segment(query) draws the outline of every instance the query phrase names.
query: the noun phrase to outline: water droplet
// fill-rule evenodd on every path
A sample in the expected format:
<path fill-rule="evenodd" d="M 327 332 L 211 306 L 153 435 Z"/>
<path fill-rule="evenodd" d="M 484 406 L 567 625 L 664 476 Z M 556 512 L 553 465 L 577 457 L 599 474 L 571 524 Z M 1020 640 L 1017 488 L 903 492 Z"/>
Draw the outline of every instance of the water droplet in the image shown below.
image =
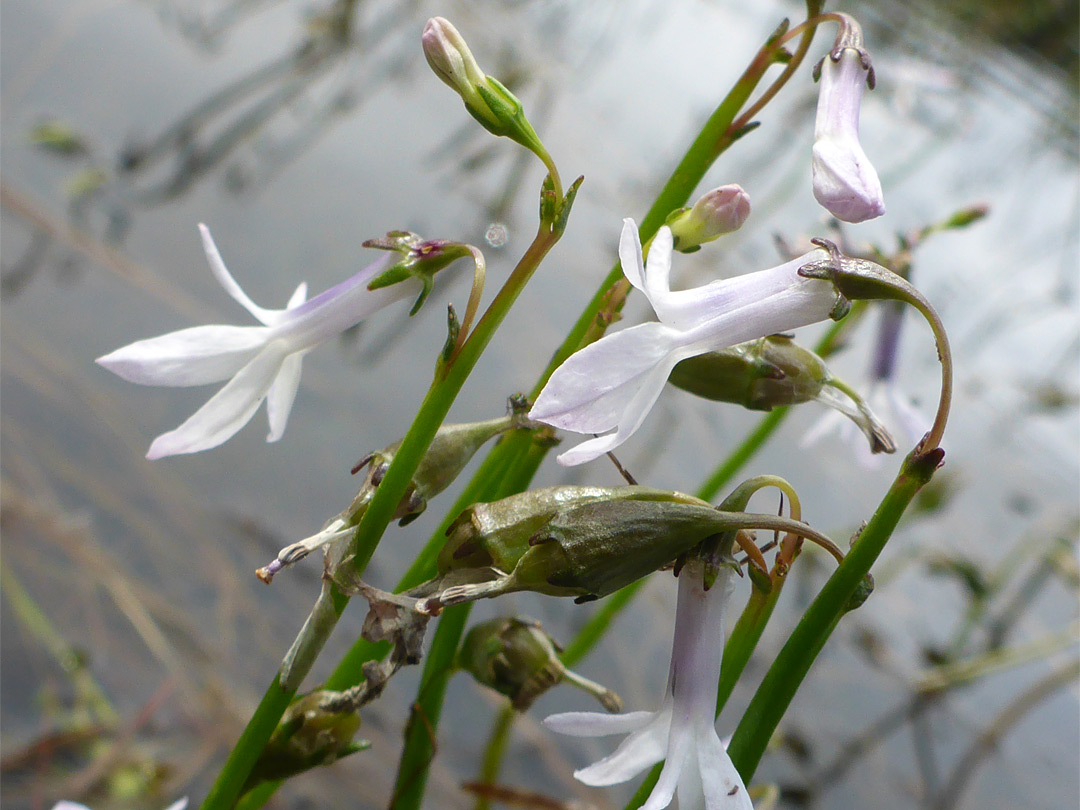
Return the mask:
<path fill-rule="evenodd" d="M 485 233 L 485 239 L 490 246 L 494 248 L 500 248 L 505 245 L 508 239 L 508 230 L 504 224 L 498 222 L 494 222 L 489 225 Z"/>

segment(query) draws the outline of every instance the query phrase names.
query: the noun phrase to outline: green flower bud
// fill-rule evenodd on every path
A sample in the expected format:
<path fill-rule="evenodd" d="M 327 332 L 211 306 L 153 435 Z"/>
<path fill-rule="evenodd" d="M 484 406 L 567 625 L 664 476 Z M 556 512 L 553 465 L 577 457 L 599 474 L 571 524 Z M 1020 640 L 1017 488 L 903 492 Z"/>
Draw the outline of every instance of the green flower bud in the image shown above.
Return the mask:
<path fill-rule="evenodd" d="M 340 693 L 316 691 L 296 701 L 288 708 L 252 770 L 245 789 L 249 789 L 262 781 L 281 780 L 321 765 L 328 765 L 345 756 L 370 747 L 370 743 L 364 741 L 353 743 L 353 738 L 361 724 L 359 714 L 354 711 L 335 712 L 325 706 Z"/>
<path fill-rule="evenodd" d="M 769 411 L 776 407 L 798 404 L 814 400 L 833 408 L 852 420 L 867 437 L 873 452 L 895 452 L 895 444 L 887 430 L 860 395 L 842 381 L 832 375 L 822 359 L 812 352 L 799 346 L 789 336 L 773 335 L 679 361 L 669 378 L 669 382 L 677 387 L 707 399 L 737 404 L 749 409 Z"/>
<path fill-rule="evenodd" d="M 565 679 L 596 697 L 609 712 L 621 711 L 621 701 L 614 692 L 566 669 L 558 657 L 559 648 L 538 622 L 516 618 L 497 618 L 476 625 L 466 634 L 458 658 L 458 665 L 474 676 L 476 680 L 508 697 L 517 711 L 526 711 L 539 696 Z"/>
<path fill-rule="evenodd" d="M 665 223 L 671 229 L 674 239 L 674 249 L 684 253 L 696 252 L 701 245 L 740 228 L 750 214 L 750 200 L 746 192 L 737 183 L 719 187 L 708 192 L 698 199 L 692 207 L 680 209 L 669 215 Z"/>
<path fill-rule="evenodd" d="M 429 20 L 422 34 L 422 43 L 425 56 L 430 66 L 437 76 L 461 96 L 469 113 L 483 126 L 495 135 L 508 137 L 539 155 L 546 154 L 538 137 L 524 115 L 522 104 L 510 91 L 497 80 L 482 71 L 464 39 L 454 26 L 444 18 L 436 17 Z"/>

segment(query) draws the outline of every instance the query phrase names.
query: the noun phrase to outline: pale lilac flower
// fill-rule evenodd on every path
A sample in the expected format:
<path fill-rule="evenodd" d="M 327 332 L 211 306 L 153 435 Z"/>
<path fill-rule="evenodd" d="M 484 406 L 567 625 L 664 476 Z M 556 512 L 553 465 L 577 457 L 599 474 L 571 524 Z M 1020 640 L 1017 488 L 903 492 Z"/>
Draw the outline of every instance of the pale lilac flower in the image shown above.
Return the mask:
<path fill-rule="evenodd" d="M 86 805 L 74 802 L 63 800 L 55 805 L 51 810 L 91 810 Z M 185 797 L 171 804 L 166 810 L 185 810 L 189 799 Z"/>
<path fill-rule="evenodd" d="M 212 273 L 228 294 L 261 322 L 261 326 L 208 325 L 189 328 L 133 343 L 97 359 L 99 364 L 128 381 L 143 385 L 190 386 L 229 381 L 224 387 L 179 427 L 155 439 L 146 456 L 151 459 L 206 450 L 220 445 L 239 431 L 266 399 L 270 431 L 266 441 L 281 439 L 298 389 L 302 359 L 307 352 L 393 302 L 422 291 L 422 281 L 414 277 L 390 286 L 369 291 L 368 284 L 396 261 L 397 255 L 389 252 L 351 278 L 306 301 L 306 284 L 300 284 L 283 310 L 266 310 L 254 304 L 230 275 L 205 225 L 198 226 Z"/>
<path fill-rule="evenodd" d="M 654 238 L 646 268 L 634 221 L 625 219 L 619 250 L 624 274 L 633 286 L 644 292 L 660 320 L 610 334 L 571 356 L 554 372 L 529 414 L 531 419 L 580 433 L 615 432 L 584 442 L 558 456 L 559 463 L 568 466 L 584 463 L 614 449 L 637 431 L 660 394 L 674 366 L 683 359 L 768 335 L 787 331 L 829 318 L 838 299 L 831 282 L 799 276 L 799 267 L 826 254 L 818 249 L 777 267 L 714 282 L 687 291 L 670 291 L 669 280 L 673 237 L 668 227 L 661 227 Z"/>
<path fill-rule="evenodd" d="M 704 591 L 702 566 L 691 562 L 680 572 L 673 649 L 664 701 L 656 712 L 641 711 L 615 715 L 587 712 L 572 712 L 548 716 L 543 724 L 558 733 L 583 737 L 629 734 L 614 753 L 574 773 L 578 780 L 590 786 L 607 786 L 627 781 L 664 759 L 663 771 L 642 810 L 663 810 L 677 793 L 679 807 L 712 810 L 752 810 L 752 804 L 743 783 L 715 729 L 717 690 L 725 636 L 724 608 L 733 590 L 730 567 L 721 570 L 712 588 Z"/>
<path fill-rule="evenodd" d="M 859 223 L 882 215 L 885 211 L 882 189 L 877 173 L 867 157 L 859 141 L 859 118 L 860 104 L 868 70 L 864 65 L 862 53 L 857 48 L 845 47 L 826 56 L 821 66 L 820 85 L 815 126 L 815 138 L 812 153 L 813 192 L 817 201 L 835 217 L 848 223 Z"/>

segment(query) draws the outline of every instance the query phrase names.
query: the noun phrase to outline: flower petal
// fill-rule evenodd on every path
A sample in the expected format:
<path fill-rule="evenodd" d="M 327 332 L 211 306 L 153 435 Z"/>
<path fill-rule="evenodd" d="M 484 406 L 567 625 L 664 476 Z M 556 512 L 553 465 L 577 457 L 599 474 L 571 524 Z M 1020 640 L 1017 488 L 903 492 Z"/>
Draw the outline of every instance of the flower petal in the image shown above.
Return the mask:
<path fill-rule="evenodd" d="M 258 320 L 265 325 L 270 326 L 280 320 L 281 311 L 267 310 L 256 305 L 245 293 L 229 272 L 215 244 L 208 228 L 205 224 L 199 222 L 198 226 L 204 249 L 212 274 L 230 296 L 253 315 Z"/>
<path fill-rule="evenodd" d="M 166 810 L 183 810 L 187 807 L 188 801 L 188 797 L 185 797 L 171 804 Z"/>
<path fill-rule="evenodd" d="M 306 282 L 301 282 L 297 287 L 287 303 L 286 308 L 287 310 L 295 308 L 306 302 L 308 287 Z"/>
<path fill-rule="evenodd" d="M 664 746 L 668 732 L 668 714 L 657 714 L 652 722 L 645 728 L 628 736 L 612 754 L 584 768 L 574 772 L 574 777 L 584 784 L 597 787 L 617 784 L 627 781 L 664 758 Z"/>
<path fill-rule="evenodd" d="M 554 372 L 530 412 L 530 418 L 573 431 L 587 433 L 607 431 L 618 424 L 626 407 L 637 393 L 640 382 L 677 346 L 680 335 L 662 324 L 653 322 L 639 325 L 604 337 L 571 356 Z"/>
<path fill-rule="evenodd" d="M 670 274 L 673 245 L 673 236 L 671 230 L 666 226 L 662 226 L 658 230 L 653 239 L 650 249 L 645 272 L 645 292 L 661 320 L 665 321 L 657 307 L 664 308 L 665 297 L 670 294 Z"/>
<path fill-rule="evenodd" d="M 753 810 L 753 806 L 742 779 L 710 722 L 704 721 L 698 733 L 696 743 L 696 755 L 705 801 L 705 810 Z"/>
<path fill-rule="evenodd" d="M 197 452 L 218 446 L 236 434 L 252 417 L 265 397 L 288 354 L 286 347 L 282 342 L 274 341 L 269 344 L 212 398 L 179 427 L 154 439 L 146 458 L 155 459 L 173 455 Z"/>
<path fill-rule="evenodd" d="M 866 70 L 862 65 L 860 54 L 854 48 L 843 49 L 838 63 L 827 57 L 822 64 L 812 157 L 813 189 L 816 200 L 834 216 L 845 222 L 856 223 L 881 216 L 885 211 L 882 189 L 877 173 L 864 152 L 859 140 L 859 116 L 861 100 L 866 80 Z"/>
<path fill-rule="evenodd" d="M 624 275 L 633 287 L 641 291 L 645 291 L 645 270 L 642 249 L 636 224 L 631 218 L 624 218 L 619 245 L 619 253 L 620 261 Z"/>
<path fill-rule="evenodd" d="M 690 730 L 673 721 L 667 742 L 667 749 L 663 768 L 657 782 L 641 810 L 662 810 L 670 805 L 684 769 L 688 765 L 687 760 L 691 754 L 692 737 Z"/>
<path fill-rule="evenodd" d="M 596 712 L 567 712 L 551 715 L 543 719 L 543 725 L 553 731 L 560 734 L 579 737 L 598 737 L 616 734 L 624 734 L 636 731 L 648 725 L 656 713 L 645 711 L 616 714 L 607 714 Z"/>
<path fill-rule="evenodd" d="M 264 327 L 248 327 L 221 325 L 210 325 L 189 328 L 132 343 L 97 359 L 96 362 L 126 380 L 137 384 L 167 386 L 190 386 L 219 382 L 232 376 L 256 355 L 268 339 L 268 329 Z"/>
<path fill-rule="evenodd" d="M 270 429 L 267 442 L 276 442 L 282 437 L 299 385 L 301 376 L 303 352 L 288 355 L 281 365 L 281 369 L 271 386 L 267 396 L 267 412 Z"/>

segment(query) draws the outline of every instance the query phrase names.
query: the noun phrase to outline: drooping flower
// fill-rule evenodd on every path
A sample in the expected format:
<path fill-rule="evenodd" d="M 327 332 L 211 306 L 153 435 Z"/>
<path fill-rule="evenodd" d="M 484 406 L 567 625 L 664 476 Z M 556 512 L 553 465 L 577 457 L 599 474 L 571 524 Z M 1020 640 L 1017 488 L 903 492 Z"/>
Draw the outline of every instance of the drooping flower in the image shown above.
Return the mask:
<path fill-rule="evenodd" d="M 614 449 L 637 431 L 660 394 L 671 371 L 680 360 L 764 336 L 787 331 L 829 318 L 838 300 L 833 284 L 799 275 L 799 267 L 826 254 L 818 249 L 777 267 L 714 282 L 687 291 L 670 291 L 669 280 L 673 237 L 668 227 L 661 227 L 654 238 L 646 268 L 635 222 L 625 219 L 619 249 L 624 275 L 633 286 L 644 292 L 660 320 L 610 334 L 571 356 L 554 372 L 532 408 L 529 418 L 579 433 L 615 432 L 582 443 L 558 456 L 559 463 L 568 466 L 584 463 Z"/>
<path fill-rule="evenodd" d="M 268 310 L 258 306 L 246 295 L 228 271 L 205 225 L 200 224 L 200 233 L 212 273 L 225 290 L 263 325 L 259 326 L 208 325 L 189 328 L 129 344 L 97 359 L 99 364 L 128 381 L 143 385 L 194 386 L 229 380 L 224 387 L 179 427 L 156 438 L 146 456 L 151 459 L 215 448 L 239 432 L 266 399 L 270 430 L 266 441 L 281 439 L 298 389 L 302 359 L 307 352 L 397 300 L 424 292 L 423 280 L 409 276 L 399 283 L 371 289 L 372 282 L 399 259 L 394 253 L 387 253 L 351 278 L 306 301 L 306 284 L 300 284 L 283 310 Z"/>
<path fill-rule="evenodd" d="M 724 609 L 733 589 L 730 567 L 722 569 L 711 589 L 704 590 L 702 567 L 689 562 L 680 573 L 673 648 L 667 686 L 661 707 L 655 712 L 640 711 L 615 715 L 587 712 L 572 712 L 548 716 L 543 724 L 557 733 L 583 737 L 629 734 L 614 753 L 574 773 L 578 780 L 590 786 L 606 786 L 625 782 L 664 759 L 663 771 L 642 810 L 663 810 L 676 794 L 680 808 L 705 808 L 709 810 L 753 810 L 745 787 L 715 729 L 717 690 L 725 636 Z"/>
<path fill-rule="evenodd" d="M 812 158 L 812 182 L 814 195 L 818 202 L 838 219 L 851 223 L 858 223 L 881 216 L 885 211 L 882 188 L 877 174 L 859 142 L 859 114 L 863 88 L 867 81 L 869 68 L 863 51 L 854 47 L 840 47 L 832 51 L 822 62 Z"/>

